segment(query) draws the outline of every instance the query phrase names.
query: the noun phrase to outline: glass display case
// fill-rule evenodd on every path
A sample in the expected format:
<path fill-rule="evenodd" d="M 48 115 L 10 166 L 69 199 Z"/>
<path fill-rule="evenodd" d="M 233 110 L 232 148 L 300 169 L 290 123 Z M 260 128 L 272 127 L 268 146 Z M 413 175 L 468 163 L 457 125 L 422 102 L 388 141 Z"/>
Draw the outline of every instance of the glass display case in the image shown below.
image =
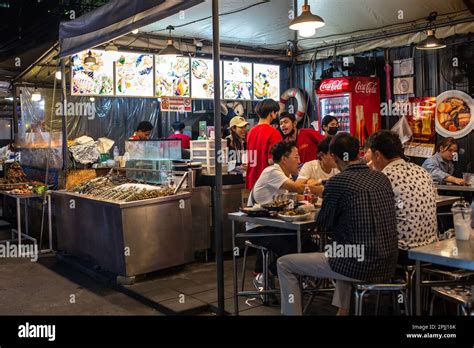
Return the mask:
<path fill-rule="evenodd" d="M 146 183 L 160 185 L 167 184 L 171 177 L 172 173 L 172 162 L 176 160 L 181 160 L 181 141 L 174 139 L 163 139 L 159 140 L 137 141 L 125 141 L 125 149 L 128 154 L 128 158 L 124 169 L 128 178 Z"/>

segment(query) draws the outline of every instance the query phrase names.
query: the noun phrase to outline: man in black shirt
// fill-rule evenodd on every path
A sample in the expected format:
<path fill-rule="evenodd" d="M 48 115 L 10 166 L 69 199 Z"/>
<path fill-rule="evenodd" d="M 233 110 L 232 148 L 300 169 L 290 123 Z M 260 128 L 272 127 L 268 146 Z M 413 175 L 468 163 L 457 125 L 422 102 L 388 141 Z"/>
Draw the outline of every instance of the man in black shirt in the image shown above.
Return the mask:
<path fill-rule="evenodd" d="M 397 245 L 397 235 L 394 196 L 390 182 L 382 173 L 370 170 L 367 165 L 358 163 L 359 143 L 357 139 L 346 133 L 340 133 L 331 141 L 329 150 L 341 172 L 328 180 L 323 193 L 323 204 L 317 219 L 318 225 L 325 230 L 333 232 L 331 243 L 325 246 L 325 252 L 287 255 L 277 260 L 282 302 L 282 313 L 288 315 L 302 315 L 301 291 L 298 282 L 298 275 L 332 279 L 336 279 L 336 289 L 332 304 L 339 308 L 338 315 L 348 315 L 350 305 L 351 283 L 357 281 L 382 282 L 390 278 L 394 273 L 398 254 Z"/>

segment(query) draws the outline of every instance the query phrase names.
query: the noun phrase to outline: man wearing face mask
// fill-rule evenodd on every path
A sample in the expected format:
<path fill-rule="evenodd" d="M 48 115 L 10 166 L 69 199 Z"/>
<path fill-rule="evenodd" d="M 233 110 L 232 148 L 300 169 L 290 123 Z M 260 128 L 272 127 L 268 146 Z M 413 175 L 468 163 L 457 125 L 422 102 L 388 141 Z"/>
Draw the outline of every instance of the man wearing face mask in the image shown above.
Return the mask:
<path fill-rule="evenodd" d="M 323 118 L 321 123 L 321 127 L 325 134 L 325 136 L 331 135 L 332 136 L 336 135 L 339 130 L 339 127 L 338 120 L 335 116 L 328 115 Z"/>
<path fill-rule="evenodd" d="M 295 115 L 286 112 L 282 112 L 279 117 L 280 121 L 280 128 L 283 134 L 285 141 L 296 141 L 297 146 L 301 164 L 318 159 L 317 158 L 318 148 L 318 144 L 323 138 L 318 132 L 313 129 L 309 128 L 298 129 Z"/>

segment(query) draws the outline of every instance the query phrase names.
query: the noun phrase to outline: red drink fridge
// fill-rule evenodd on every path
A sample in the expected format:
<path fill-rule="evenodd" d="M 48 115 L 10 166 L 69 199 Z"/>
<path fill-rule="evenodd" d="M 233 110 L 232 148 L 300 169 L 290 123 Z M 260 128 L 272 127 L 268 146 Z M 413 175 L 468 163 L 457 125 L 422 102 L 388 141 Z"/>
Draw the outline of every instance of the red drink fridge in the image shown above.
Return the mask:
<path fill-rule="evenodd" d="M 352 135 L 358 138 L 362 146 L 368 137 L 374 132 L 380 129 L 381 124 L 380 111 L 380 83 L 378 78 L 368 77 L 339 77 L 322 80 L 316 91 L 318 102 L 318 118 L 320 131 L 322 131 L 321 126 L 321 122 L 324 116 L 329 115 L 335 116 L 339 122 L 339 131 L 348 132 Z"/>

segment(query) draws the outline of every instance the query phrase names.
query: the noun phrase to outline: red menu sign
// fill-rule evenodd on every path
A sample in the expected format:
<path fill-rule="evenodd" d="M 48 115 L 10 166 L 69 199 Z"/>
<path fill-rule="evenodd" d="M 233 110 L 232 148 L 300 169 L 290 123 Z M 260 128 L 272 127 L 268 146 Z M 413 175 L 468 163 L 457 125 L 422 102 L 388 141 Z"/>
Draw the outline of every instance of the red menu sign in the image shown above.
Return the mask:
<path fill-rule="evenodd" d="M 192 110 L 191 98 L 175 97 L 161 97 L 161 101 L 160 106 L 161 111 L 187 112 L 191 112 Z"/>

